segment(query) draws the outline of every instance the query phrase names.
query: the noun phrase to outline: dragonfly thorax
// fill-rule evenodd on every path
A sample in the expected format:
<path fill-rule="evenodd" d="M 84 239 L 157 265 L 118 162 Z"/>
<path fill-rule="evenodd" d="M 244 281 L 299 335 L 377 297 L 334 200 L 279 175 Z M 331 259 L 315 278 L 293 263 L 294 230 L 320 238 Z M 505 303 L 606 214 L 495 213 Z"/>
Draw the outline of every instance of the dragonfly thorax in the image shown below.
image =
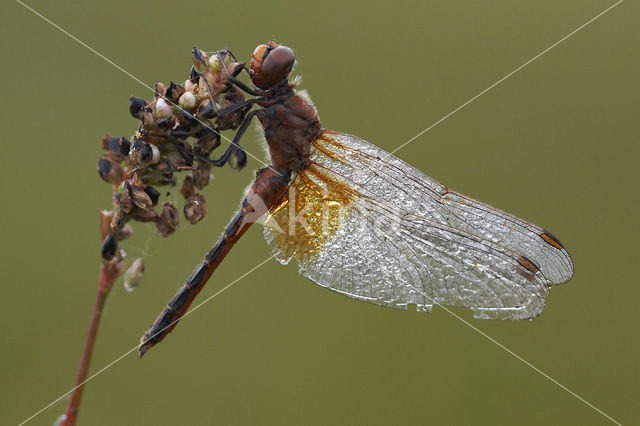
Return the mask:
<path fill-rule="evenodd" d="M 271 160 L 275 166 L 293 171 L 299 171 L 305 169 L 309 164 L 310 147 L 312 142 L 318 138 L 322 131 L 318 115 L 314 106 L 307 96 L 288 87 L 280 93 L 262 103 L 263 109 L 258 110 L 257 115 L 262 125 L 266 140 L 269 146 Z"/>

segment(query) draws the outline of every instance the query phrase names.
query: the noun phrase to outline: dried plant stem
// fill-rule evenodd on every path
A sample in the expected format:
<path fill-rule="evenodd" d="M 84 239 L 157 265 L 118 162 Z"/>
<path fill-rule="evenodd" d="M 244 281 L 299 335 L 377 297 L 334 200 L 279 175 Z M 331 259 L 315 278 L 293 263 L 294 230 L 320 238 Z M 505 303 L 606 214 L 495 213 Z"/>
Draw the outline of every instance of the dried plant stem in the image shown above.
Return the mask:
<path fill-rule="evenodd" d="M 84 388 L 83 384 L 86 379 L 97 334 L 103 307 L 107 297 L 116 279 L 119 275 L 121 271 L 121 265 L 116 259 L 109 261 L 103 260 L 100 265 L 100 274 L 97 294 L 86 339 L 72 394 L 66 411 L 64 420 L 60 425 L 69 426 L 73 426 L 76 422 Z M 101 225 L 102 241 L 105 238 L 109 228 L 109 222 L 110 216 L 101 213 Z"/>

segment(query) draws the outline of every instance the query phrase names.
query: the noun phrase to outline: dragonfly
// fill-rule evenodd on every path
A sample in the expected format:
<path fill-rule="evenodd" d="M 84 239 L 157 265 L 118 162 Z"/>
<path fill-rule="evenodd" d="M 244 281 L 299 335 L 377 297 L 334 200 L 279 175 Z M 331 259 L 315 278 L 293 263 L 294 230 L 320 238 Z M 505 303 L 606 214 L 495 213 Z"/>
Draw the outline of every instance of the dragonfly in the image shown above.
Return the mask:
<path fill-rule="evenodd" d="M 296 58 L 292 48 L 271 41 L 257 47 L 253 53 L 249 71 L 253 88 L 232 77 L 232 83 L 252 96 L 229 111 L 252 106 L 233 138 L 230 150 L 237 144 L 255 116 L 263 127 L 271 164 L 258 171 L 238 210 L 218 240 L 141 339 L 139 350 L 140 357 L 170 333 L 231 249 L 252 224 L 262 217 L 264 236 L 275 257 L 284 265 L 294 258 L 302 275 L 320 285 L 347 296 L 381 306 L 403 309 L 413 305 L 420 311 L 429 311 L 437 305 L 471 308 L 475 318 L 509 320 L 529 319 L 541 314 L 552 285 L 569 281 L 573 274 L 573 263 L 563 244 L 549 232 L 531 223 L 452 190 L 402 160 L 361 138 L 323 128 L 316 109 L 306 92 L 296 89 L 297 80 L 289 78 Z"/>

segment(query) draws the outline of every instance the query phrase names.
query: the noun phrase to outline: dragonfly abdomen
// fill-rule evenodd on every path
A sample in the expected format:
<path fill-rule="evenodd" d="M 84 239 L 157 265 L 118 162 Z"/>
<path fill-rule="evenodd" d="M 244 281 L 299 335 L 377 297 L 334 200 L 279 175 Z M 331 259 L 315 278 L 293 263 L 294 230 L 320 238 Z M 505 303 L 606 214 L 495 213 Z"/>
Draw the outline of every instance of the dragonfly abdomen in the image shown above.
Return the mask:
<path fill-rule="evenodd" d="M 235 243 L 253 223 L 271 208 L 280 199 L 287 189 L 291 175 L 290 171 L 282 169 L 264 168 L 259 171 L 254 183 L 244 199 L 240 208 L 225 230 L 223 234 L 206 255 L 204 260 L 194 271 L 156 319 L 150 329 L 143 335 L 139 349 L 140 356 L 144 355 L 151 347 L 158 343 L 175 328 L 179 320 L 186 312 L 197 295 L 204 286 L 214 271 L 231 249 Z"/>

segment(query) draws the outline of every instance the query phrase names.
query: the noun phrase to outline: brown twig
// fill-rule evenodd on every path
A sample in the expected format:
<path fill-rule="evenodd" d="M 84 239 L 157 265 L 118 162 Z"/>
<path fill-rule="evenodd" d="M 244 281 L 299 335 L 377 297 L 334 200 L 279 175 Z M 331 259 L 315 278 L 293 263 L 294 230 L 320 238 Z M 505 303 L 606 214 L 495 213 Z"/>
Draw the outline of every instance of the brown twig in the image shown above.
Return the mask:
<path fill-rule="evenodd" d="M 107 297 L 116 279 L 122 271 L 121 262 L 114 258 L 111 260 L 102 260 L 100 267 L 100 272 L 98 288 L 96 299 L 83 351 L 74 386 L 74 390 L 72 394 L 65 414 L 65 418 L 60 424 L 66 426 L 71 426 L 75 425 L 88 371 L 99 325 L 103 307 Z M 109 231 L 110 215 L 101 212 L 101 226 L 102 242 Z"/>

